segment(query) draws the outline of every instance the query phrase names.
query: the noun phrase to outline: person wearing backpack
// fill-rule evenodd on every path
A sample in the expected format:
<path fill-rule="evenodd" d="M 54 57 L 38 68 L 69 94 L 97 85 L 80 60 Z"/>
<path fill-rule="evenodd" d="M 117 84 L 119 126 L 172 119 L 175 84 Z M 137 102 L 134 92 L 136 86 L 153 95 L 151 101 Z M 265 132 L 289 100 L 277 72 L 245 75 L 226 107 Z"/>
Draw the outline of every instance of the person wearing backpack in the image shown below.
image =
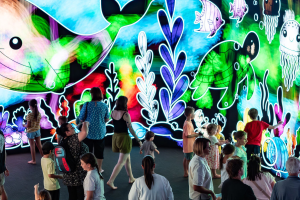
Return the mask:
<path fill-rule="evenodd" d="M 84 195 L 83 182 L 87 172 L 82 169 L 80 159 L 81 155 L 85 154 L 85 153 L 89 152 L 88 146 L 82 142 L 86 138 L 88 134 L 88 130 L 89 122 L 85 121 L 83 124 L 81 131 L 77 134 L 75 134 L 75 128 L 69 123 L 62 124 L 60 130 L 58 134 L 62 136 L 63 139 L 59 145 L 62 146 L 66 153 L 66 157 L 67 163 L 70 167 L 71 171 L 63 173 L 63 183 L 67 186 L 69 195 L 69 200 L 84 200 Z M 76 162 L 70 162 L 70 157 Z"/>

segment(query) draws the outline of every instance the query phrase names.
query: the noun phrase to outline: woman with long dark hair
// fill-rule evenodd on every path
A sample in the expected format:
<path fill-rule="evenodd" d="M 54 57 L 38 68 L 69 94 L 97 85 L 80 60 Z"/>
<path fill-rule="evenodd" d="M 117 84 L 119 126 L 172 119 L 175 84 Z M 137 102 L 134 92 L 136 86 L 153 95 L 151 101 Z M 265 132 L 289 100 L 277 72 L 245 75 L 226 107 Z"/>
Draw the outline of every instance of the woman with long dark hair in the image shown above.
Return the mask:
<path fill-rule="evenodd" d="M 128 129 L 135 138 L 141 147 L 142 143 L 137 136 L 131 125 L 131 120 L 130 116 L 128 112 L 127 105 L 128 99 L 124 96 L 120 96 L 117 100 L 115 109 L 111 112 L 111 117 L 113 120 L 114 130 L 114 134 L 112 138 L 112 148 L 113 152 L 119 153 L 119 158 L 118 162 L 115 167 L 107 184 L 113 189 L 118 189 L 114 185 L 114 181 L 117 176 L 125 163 L 126 172 L 129 177 L 129 183 L 132 183 L 136 180 L 133 176 L 131 168 L 130 153 L 132 146 L 132 141 L 128 133 Z"/>
<path fill-rule="evenodd" d="M 28 123 L 23 125 L 27 130 L 27 136 L 29 141 L 32 159 L 33 160 L 27 162 L 30 164 L 36 164 L 35 146 L 35 142 L 41 155 L 42 157 L 43 155 L 41 142 L 40 123 L 41 119 L 41 115 L 38 110 L 37 103 L 38 102 L 34 99 L 33 99 L 29 101 L 29 107 L 31 111 L 26 118 L 27 122 Z"/>
<path fill-rule="evenodd" d="M 248 177 L 243 180 L 244 184 L 249 185 L 252 189 L 255 195 L 258 200 L 269 200 L 271 197 L 272 191 L 274 186 L 276 182 L 275 179 L 270 173 L 261 171 L 261 160 L 258 156 L 254 155 L 252 155 L 248 163 L 248 171 L 247 176 Z"/>
<path fill-rule="evenodd" d="M 128 196 L 128 200 L 173 200 L 174 198 L 171 186 L 170 185 L 168 180 L 164 177 L 160 175 L 154 173 L 155 165 L 154 159 L 150 155 L 146 155 L 148 156 L 145 156 L 142 162 L 142 167 L 144 171 L 144 176 L 141 177 L 137 179 L 136 180 L 133 184 L 130 191 Z"/>
<path fill-rule="evenodd" d="M 81 156 L 81 165 L 83 169 L 83 170 L 87 171 L 87 174 L 84 180 L 83 186 L 84 190 L 85 200 L 105 200 L 104 193 L 104 182 L 103 177 L 99 171 L 99 166 L 98 168 L 96 157 L 91 153 L 87 153 Z"/>
<path fill-rule="evenodd" d="M 89 129 L 89 133 L 87 137 L 83 142 L 89 147 L 89 152 L 93 153 L 97 159 L 97 163 L 99 167 L 101 174 L 104 170 L 102 168 L 102 163 L 104 158 L 103 153 L 104 155 L 105 140 L 106 128 L 106 124 L 109 120 L 109 115 L 108 106 L 102 101 L 103 95 L 99 87 L 93 87 L 90 92 L 93 101 L 85 103 L 82 107 L 79 117 L 80 121 L 88 121 L 90 124 Z"/>

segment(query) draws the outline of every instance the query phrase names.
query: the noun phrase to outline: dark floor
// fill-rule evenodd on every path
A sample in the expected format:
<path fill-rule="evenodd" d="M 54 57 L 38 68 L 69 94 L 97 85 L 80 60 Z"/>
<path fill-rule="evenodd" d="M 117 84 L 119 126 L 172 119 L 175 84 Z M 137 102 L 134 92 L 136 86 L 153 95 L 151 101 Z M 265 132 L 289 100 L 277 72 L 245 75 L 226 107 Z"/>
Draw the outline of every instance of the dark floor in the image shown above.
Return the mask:
<path fill-rule="evenodd" d="M 24 153 L 22 154 L 9 155 L 7 159 L 7 167 L 10 172 L 10 176 L 6 178 L 5 188 L 10 200 L 34 199 L 34 185 L 38 183 L 40 184 L 40 189 L 43 189 L 43 177 L 40 162 L 41 155 L 37 154 L 37 165 L 30 165 L 26 162 L 32 159 L 29 153 Z M 156 167 L 155 172 L 166 177 L 170 183 L 176 200 L 188 199 L 188 179 L 183 177 L 183 169 L 182 165 L 183 155 L 181 148 L 159 148 L 160 155 L 156 155 Z M 105 196 L 107 200 L 123 200 L 128 199 L 128 194 L 130 190 L 131 186 L 128 182 L 128 178 L 124 167 L 115 181 L 115 185 L 119 188 L 116 190 L 111 190 L 105 183 Z M 109 178 L 114 166 L 117 162 L 118 158 L 118 154 L 112 152 L 110 147 L 105 147 L 105 157 L 103 165 L 104 172 L 103 175 L 106 182 Z M 143 175 L 143 171 L 141 165 L 141 161 L 144 155 L 139 155 L 139 147 L 133 147 L 131 154 L 132 167 L 133 173 L 136 178 Z M 65 200 L 69 199 L 67 189 L 60 179 L 61 192 L 60 199 Z M 213 179 L 214 185 L 215 193 L 220 193 L 218 186 L 220 183 L 220 179 Z"/>

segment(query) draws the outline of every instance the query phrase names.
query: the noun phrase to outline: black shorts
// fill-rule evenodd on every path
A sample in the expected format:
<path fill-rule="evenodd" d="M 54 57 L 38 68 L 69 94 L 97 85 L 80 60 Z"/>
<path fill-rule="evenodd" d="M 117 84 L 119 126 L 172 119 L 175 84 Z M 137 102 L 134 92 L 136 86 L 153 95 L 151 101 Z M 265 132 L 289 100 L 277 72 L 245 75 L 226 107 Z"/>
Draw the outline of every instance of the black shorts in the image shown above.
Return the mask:
<path fill-rule="evenodd" d="M 94 153 L 95 157 L 98 159 L 104 159 L 104 155 L 103 157 L 104 152 L 105 142 L 105 138 L 99 140 L 95 140 L 86 138 L 82 141 L 89 147 L 89 152 Z"/>
<path fill-rule="evenodd" d="M 245 146 L 247 150 L 247 160 L 250 160 L 251 154 L 261 155 L 260 154 L 260 146 L 256 145 L 245 145 Z"/>

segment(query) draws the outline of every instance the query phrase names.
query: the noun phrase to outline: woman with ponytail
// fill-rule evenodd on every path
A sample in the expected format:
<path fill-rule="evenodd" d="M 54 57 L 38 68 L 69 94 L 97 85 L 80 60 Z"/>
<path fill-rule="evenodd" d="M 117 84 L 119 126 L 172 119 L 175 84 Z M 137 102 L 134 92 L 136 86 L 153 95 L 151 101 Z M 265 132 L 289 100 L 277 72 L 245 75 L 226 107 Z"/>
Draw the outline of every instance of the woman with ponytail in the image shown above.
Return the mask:
<path fill-rule="evenodd" d="M 243 179 L 243 183 L 251 187 L 255 195 L 258 200 L 269 200 L 271 196 L 273 188 L 276 182 L 274 178 L 270 173 L 261 171 L 261 159 L 257 156 L 256 155 L 252 155 L 248 163 L 248 169 L 247 178 Z"/>
<path fill-rule="evenodd" d="M 27 162 L 30 164 L 36 164 L 35 151 L 35 142 L 37 146 L 42 157 L 43 155 L 41 141 L 40 125 L 41 115 L 38 110 L 37 103 L 38 102 L 34 99 L 33 99 L 29 101 L 29 107 L 31 111 L 32 112 L 28 114 L 26 118 L 27 122 L 27 124 L 23 125 L 27 130 L 27 135 L 30 145 L 32 160 Z"/>
<path fill-rule="evenodd" d="M 141 177 L 136 179 L 132 186 L 128 196 L 128 200 L 173 200 L 174 198 L 171 186 L 170 185 L 168 180 L 164 177 L 160 175 L 154 173 L 155 165 L 154 159 L 150 155 L 146 155 L 148 156 L 145 156 L 142 162 L 142 167 L 144 171 L 144 176 Z"/>
<path fill-rule="evenodd" d="M 93 153 L 87 153 L 81 156 L 81 165 L 83 169 L 83 170 L 87 171 L 87 174 L 84 180 L 83 186 L 84 190 L 84 199 L 87 200 L 105 200 L 104 193 L 104 181 L 103 177 L 99 171 L 99 168 L 97 164 L 97 160 Z"/>

